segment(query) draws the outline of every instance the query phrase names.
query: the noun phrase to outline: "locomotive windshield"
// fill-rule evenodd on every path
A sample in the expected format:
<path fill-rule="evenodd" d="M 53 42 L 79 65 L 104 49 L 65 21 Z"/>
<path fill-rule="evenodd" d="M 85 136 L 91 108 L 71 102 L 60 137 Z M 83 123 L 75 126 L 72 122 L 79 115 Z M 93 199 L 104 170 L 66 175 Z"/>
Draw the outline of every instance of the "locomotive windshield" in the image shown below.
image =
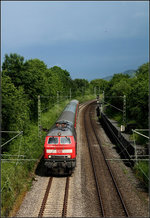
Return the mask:
<path fill-rule="evenodd" d="M 50 137 L 48 141 L 48 144 L 58 144 L 58 138 L 56 137 Z"/>
<path fill-rule="evenodd" d="M 60 144 L 71 144 L 71 141 L 69 137 L 61 137 L 60 140 Z"/>

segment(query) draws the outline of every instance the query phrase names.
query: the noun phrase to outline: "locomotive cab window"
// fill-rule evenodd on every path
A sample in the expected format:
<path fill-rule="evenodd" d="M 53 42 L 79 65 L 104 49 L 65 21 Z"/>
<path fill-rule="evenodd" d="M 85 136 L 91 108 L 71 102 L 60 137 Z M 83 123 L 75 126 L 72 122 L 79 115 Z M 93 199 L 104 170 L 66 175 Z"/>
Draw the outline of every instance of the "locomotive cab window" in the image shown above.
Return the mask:
<path fill-rule="evenodd" d="M 58 138 L 56 137 L 50 137 L 48 140 L 48 144 L 58 144 Z"/>
<path fill-rule="evenodd" d="M 61 137 L 60 140 L 60 144 L 71 144 L 71 139 L 68 137 Z"/>

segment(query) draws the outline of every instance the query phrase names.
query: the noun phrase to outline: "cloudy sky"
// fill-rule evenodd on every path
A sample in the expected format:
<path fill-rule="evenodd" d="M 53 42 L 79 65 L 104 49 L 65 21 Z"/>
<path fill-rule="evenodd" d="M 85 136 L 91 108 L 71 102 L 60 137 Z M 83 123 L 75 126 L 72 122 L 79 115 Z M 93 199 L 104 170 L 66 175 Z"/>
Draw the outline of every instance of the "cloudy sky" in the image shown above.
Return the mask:
<path fill-rule="evenodd" d="M 25 60 L 37 58 L 45 62 L 48 68 L 52 67 L 56 65 L 69 71 L 72 79 L 79 78 L 84 78 L 89 80 L 106 77 L 106 76 L 132 69 L 136 69 L 141 65 L 149 60 L 149 14 L 148 9 L 149 5 L 148 1 L 51 1 L 3 1 L 1 4 L 1 27 L 2 31 L 1 36 L 1 45 L 2 63 L 6 54 L 15 53 L 24 56 Z"/>

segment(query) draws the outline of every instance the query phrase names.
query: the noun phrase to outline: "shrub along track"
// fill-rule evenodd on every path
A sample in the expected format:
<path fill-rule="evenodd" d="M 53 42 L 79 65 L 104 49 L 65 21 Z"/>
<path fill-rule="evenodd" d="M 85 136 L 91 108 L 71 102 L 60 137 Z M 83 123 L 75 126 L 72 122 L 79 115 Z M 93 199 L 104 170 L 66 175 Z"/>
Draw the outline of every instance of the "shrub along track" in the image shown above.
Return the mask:
<path fill-rule="evenodd" d="M 93 108 L 92 104 L 90 104 L 87 108 L 84 115 L 84 119 L 86 135 L 87 138 L 90 155 L 93 168 L 94 175 L 98 194 L 98 196 L 100 204 L 100 208 L 102 217 L 108 217 L 112 216 L 117 217 L 117 216 L 122 217 L 129 217 L 129 213 L 127 209 L 125 204 L 118 187 L 112 172 L 111 168 L 108 163 L 99 138 L 98 139 L 97 133 L 94 127 L 94 122 L 92 121 L 92 117 L 93 113 L 91 112 Z"/>
<path fill-rule="evenodd" d="M 48 183 L 44 196 L 41 207 L 39 212 L 38 217 L 51 217 L 55 216 L 60 217 L 66 217 L 67 211 L 68 194 L 69 188 L 69 177 L 64 177 L 60 179 L 61 178 L 54 177 L 50 177 Z"/>

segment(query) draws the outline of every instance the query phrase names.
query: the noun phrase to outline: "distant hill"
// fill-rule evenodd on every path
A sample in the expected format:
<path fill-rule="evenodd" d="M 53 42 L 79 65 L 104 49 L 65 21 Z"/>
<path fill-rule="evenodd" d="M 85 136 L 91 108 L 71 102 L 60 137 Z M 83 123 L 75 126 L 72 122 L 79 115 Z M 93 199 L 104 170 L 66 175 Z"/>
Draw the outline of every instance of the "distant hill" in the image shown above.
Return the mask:
<path fill-rule="evenodd" d="M 128 70 L 124 72 L 121 74 L 126 74 L 130 76 L 131 78 L 135 76 L 136 71 L 134 70 Z M 109 81 L 112 79 L 113 75 L 110 75 L 112 76 L 108 76 L 101 79 L 103 79 Z"/>

